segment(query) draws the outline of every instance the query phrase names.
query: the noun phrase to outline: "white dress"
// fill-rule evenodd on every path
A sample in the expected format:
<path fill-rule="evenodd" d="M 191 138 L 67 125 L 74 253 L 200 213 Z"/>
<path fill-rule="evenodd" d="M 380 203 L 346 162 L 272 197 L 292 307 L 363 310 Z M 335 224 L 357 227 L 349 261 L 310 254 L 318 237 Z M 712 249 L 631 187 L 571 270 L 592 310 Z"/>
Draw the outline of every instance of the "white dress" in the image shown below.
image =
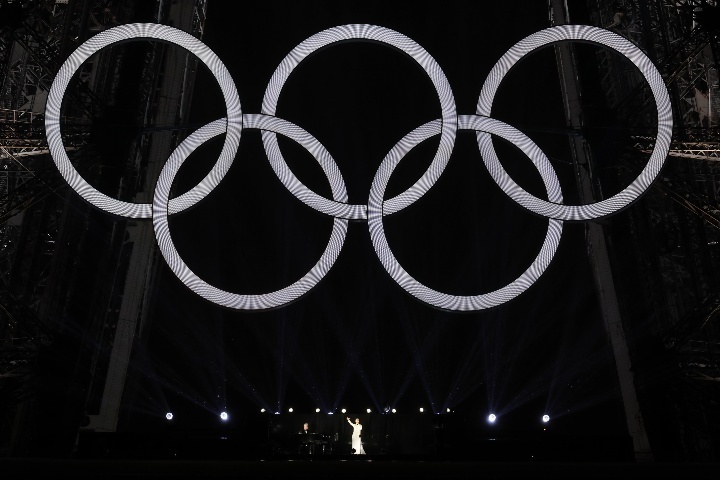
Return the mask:
<path fill-rule="evenodd" d="M 361 438 L 362 425 L 358 424 L 354 424 L 348 421 L 353 428 L 352 439 L 352 449 L 354 450 L 354 454 L 366 454 L 362 445 Z"/>

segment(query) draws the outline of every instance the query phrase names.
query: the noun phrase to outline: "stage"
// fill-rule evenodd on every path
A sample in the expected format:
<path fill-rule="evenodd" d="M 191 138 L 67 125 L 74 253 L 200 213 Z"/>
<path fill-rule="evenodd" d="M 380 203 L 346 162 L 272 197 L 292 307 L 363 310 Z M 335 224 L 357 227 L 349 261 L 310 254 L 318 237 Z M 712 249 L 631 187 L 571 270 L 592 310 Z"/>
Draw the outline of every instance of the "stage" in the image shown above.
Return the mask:
<path fill-rule="evenodd" d="M 349 439 L 332 437 L 315 443 L 307 442 L 298 433 L 282 437 L 263 437 L 251 432 L 232 431 L 221 433 L 214 432 L 173 430 L 166 432 L 119 432 L 109 433 L 81 432 L 73 457 L 79 460 L 164 460 L 278 462 L 292 461 L 329 462 L 357 461 L 454 462 L 569 462 L 627 463 L 635 460 L 630 436 L 612 436 L 516 435 L 486 437 L 478 435 L 425 438 L 424 442 L 411 445 L 400 445 L 395 440 L 384 438 L 380 442 L 369 438 L 362 441 L 367 455 L 353 455 Z"/>
<path fill-rule="evenodd" d="M 53 478 L 69 476 L 115 479 L 128 478 L 136 479 L 189 477 L 206 478 L 232 477 L 248 479 L 325 479 L 381 478 L 404 479 L 432 478 L 445 479 L 500 479 L 523 478 L 584 479 L 606 479 L 629 478 L 638 479 L 717 478 L 718 464 L 643 463 L 621 462 L 504 462 L 448 461 L 364 456 L 360 458 L 250 460 L 124 460 L 116 459 L 106 460 L 8 459 L 0 460 L 0 469 L 3 473 L 3 478 Z"/>
<path fill-rule="evenodd" d="M 259 436 L 259 430 L 233 428 L 222 432 L 197 429 L 169 428 L 163 431 L 125 432 L 104 432 L 81 431 L 74 451 L 68 459 L 39 454 L 34 458 L 0 459 L 0 468 L 3 478 L 62 477 L 66 476 L 115 479 L 190 478 L 296 479 L 409 479 L 426 478 L 449 479 L 506 479 L 515 478 L 604 479 L 630 478 L 637 479 L 716 478 L 720 465 L 674 462 L 658 459 L 653 462 L 635 462 L 630 436 L 542 434 L 527 432 L 488 437 L 475 429 L 469 437 L 449 428 L 450 436 L 425 436 L 416 444 L 403 448 L 392 441 L 386 444 L 369 439 L 365 442 L 367 455 L 350 454 L 349 438 L 330 436 L 330 443 L 323 448 L 305 449 L 298 432 L 272 433 L 272 428 Z M 273 420 L 271 428 L 283 419 Z M 320 442 L 328 437 L 315 437 Z"/>

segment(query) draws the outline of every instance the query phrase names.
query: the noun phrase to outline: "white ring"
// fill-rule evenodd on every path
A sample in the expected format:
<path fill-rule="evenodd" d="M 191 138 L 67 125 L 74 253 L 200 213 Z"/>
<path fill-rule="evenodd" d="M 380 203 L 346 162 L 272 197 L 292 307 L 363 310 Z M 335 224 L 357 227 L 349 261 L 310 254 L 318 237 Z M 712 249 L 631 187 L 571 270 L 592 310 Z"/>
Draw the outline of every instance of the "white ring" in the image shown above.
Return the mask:
<path fill-rule="evenodd" d="M 501 165 L 493 146 L 491 136 L 486 133 L 477 132 L 478 143 L 484 162 L 494 180 L 506 194 L 516 202 L 531 211 L 545 217 L 566 220 L 589 220 L 609 215 L 627 206 L 638 198 L 652 183 L 660 171 L 666 159 L 672 136 L 672 110 L 669 96 L 661 75 L 647 56 L 636 46 L 623 37 L 612 32 L 592 26 L 574 25 L 563 25 L 548 28 L 530 35 L 516 44 L 503 55 L 490 72 L 483 86 L 477 105 L 477 114 L 490 117 L 493 100 L 501 82 L 510 69 L 523 57 L 534 50 L 549 43 L 570 40 L 580 40 L 602 45 L 617 51 L 636 65 L 647 81 L 653 93 L 658 113 L 658 132 L 654 148 L 647 165 L 633 182 L 619 193 L 607 199 L 586 205 L 563 205 L 540 199 L 525 191 L 510 178 Z"/>
<path fill-rule="evenodd" d="M 305 40 L 288 54 L 273 74 L 266 90 L 262 105 L 262 114 L 275 115 L 279 97 L 285 82 L 294 69 L 307 57 L 319 49 L 334 43 L 356 39 L 375 41 L 395 47 L 410 56 L 423 68 L 434 85 L 440 101 L 442 116 L 442 126 L 439 146 L 434 159 L 425 173 L 415 184 L 399 195 L 385 202 L 384 211 L 386 215 L 399 211 L 416 201 L 435 183 L 448 163 L 453 148 L 457 130 L 457 113 L 451 87 L 441 68 L 425 49 L 411 39 L 391 29 L 373 25 L 352 24 L 330 28 L 318 33 Z M 262 137 L 268 156 L 274 155 L 276 173 L 287 189 L 297 195 L 310 200 L 305 202 L 311 207 L 324 212 L 343 210 L 339 214 L 342 218 L 357 219 L 367 219 L 366 205 L 338 205 L 310 190 L 298 180 L 287 165 L 279 149 L 276 134 L 269 132 L 263 132 Z M 338 178 L 331 178 L 331 183 L 341 180 Z"/>
<path fill-rule="evenodd" d="M 562 234 L 562 220 L 549 219 L 548 229 L 541 249 L 531 266 L 516 279 L 504 287 L 488 293 L 470 296 L 461 296 L 442 293 L 428 287 L 418 281 L 405 271 L 392 253 L 384 233 L 383 222 L 383 195 L 391 174 L 401 159 L 415 146 L 426 139 L 439 133 L 440 129 L 439 121 L 435 120 L 420 127 L 409 134 L 396 144 L 383 161 L 372 183 L 368 207 L 368 223 L 371 239 L 377 255 L 387 272 L 406 291 L 420 300 L 436 307 L 449 310 L 473 311 L 491 308 L 511 300 L 529 288 L 543 273 L 554 256 Z M 562 196 L 558 180 L 545 154 L 525 135 L 513 127 L 492 118 L 473 115 L 462 115 L 458 117 L 459 129 L 481 130 L 501 137 L 513 143 L 529 157 L 540 173 L 551 201 L 561 203 Z"/>
<path fill-rule="evenodd" d="M 216 304 L 234 309 L 251 310 L 268 309 L 284 305 L 296 299 L 314 287 L 327 273 L 339 255 L 344 242 L 348 227 L 348 219 L 335 218 L 329 242 L 319 261 L 301 278 L 289 286 L 271 293 L 255 295 L 245 295 L 228 292 L 211 285 L 204 281 L 186 265 L 177 251 L 170 234 L 168 220 L 168 207 L 169 193 L 175 176 L 189 154 L 209 139 L 225 132 L 225 119 L 220 119 L 208 124 L 195 132 L 184 140 L 171 155 L 161 172 L 153 198 L 153 225 L 160 250 L 169 267 L 186 286 L 202 297 Z M 289 122 L 260 114 L 245 116 L 245 128 L 256 128 L 271 129 L 278 133 L 291 132 L 295 126 Z M 332 169 L 331 163 L 326 160 L 329 155 L 321 146 L 317 149 L 310 151 L 313 155 L 318 154 L 317 159 L 328 178 Z M 345 188 L 344 184 L 333 188 L 334 200 L 343 201 L 336 195 L 341 195 Z"/>
<path fill-rule="evenodd" d="M 75 50 L 62 65 L 52 84 L 47 100 L 45 124 L 47 141 L 51 155 L 64 179 L 84 199 L 95 206 L 109 213 L 132 218 L 150 218 L 152 214 L 151 204 L 139 204 L 126 202 L 111 198 L 97 190 L 86 182 L 73 166 L 66 152 L 62 139 L 60 122 L 62 101 L 66 90 L 74 74 L 85 60 L 103 48 L 122 41 L 149 38 L 165 41 L 182 47 L 194 54 L 207 66 L 218 82 L 225 101 L 227 112 L 226 138 L 217 162 L 205 178 L 194 188 L 182 195 L 170 201 L 169 211 L 172 215 L 193 205 L 203 198 L 217 185 L 227 172 L 233 161 L 238 148 L 242 126 L 242 115 L 239 97 L 233 81 L 227 69 L 217 56 L 202 42 L 186 32 L 167 26 L 155 24 L 128 24 L 104 30 L 88 40 Z"/>

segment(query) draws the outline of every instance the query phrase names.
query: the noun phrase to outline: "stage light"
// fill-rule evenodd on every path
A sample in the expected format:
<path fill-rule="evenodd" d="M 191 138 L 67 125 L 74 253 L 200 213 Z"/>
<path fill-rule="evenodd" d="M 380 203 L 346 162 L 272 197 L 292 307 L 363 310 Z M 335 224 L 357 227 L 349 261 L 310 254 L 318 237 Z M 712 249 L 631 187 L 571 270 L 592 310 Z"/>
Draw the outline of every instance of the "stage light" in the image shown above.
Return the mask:
<path fill-rule="evenodd" d="M 549 415 L 546 414 L 542 416 L 542 421 L 545 423 L 549 422 L 550 419 Z"/>
<path fill-rule="evenodd" d="M 223 421 L 227 421 L 228 419 L 228 414 L 225 412 L 221 412 L 220 417 Z"/>
<path fill-rule="evenodd" d="M 315 411 L 317 413 L 321 412 L 320 411 L 320 408 L 316 408 Z"/>
<path fill-rule="evenodd" d="M 489 423 L 493 423 L 495 422 L 497 417 L 496 416 L 495 414 L 490 414 L 487 419 Z"/>
<path fill-rule="evenodd" d="M 422 407 L 420 407 L 419 410 L 420 413 L 423 413 L 424 412 L 424 408 Z"/>
<path fill-rule="evenodd" d="M 371 413 L 371 409 L 369 408 L 366 410 L 368 414 Z"/>
<path fill-rule="evenodd" d="M 291 406 L 288 410 L 289 413 L 293 413 L 293 411 L 294 411 L 292 407 Z"/>
<path fill-rule="evenodd" d="M 333 415 L 333 412 L 331 411 L 327 413 L 329 414 L 327 415 Z"/>
<path fill-rule="evenodd" d="M 169 413 L 166 413 L 165 418 L 168 420 L 172 420 L 173 418 L 173 414 L 171 412 L 167 412 Z"/>
<path fill-rule="evenodd" d="M 397 411 L 394 407 L 391 411 L 392 413 L 396 413 Z"/>
<path fill-rule="evenodd" d="M 451 409 L 449 408 L 447 408 L 446 411 L 447 413 L 451 413 Z"/>
<path fill-rule="evenodd" d="M 261 408 L 260 412 L 263 413 L 265 413 L 266 410 L 263 408 Z"/>
<path fill-rule="evenodd" d="M 340 411 L 344 414 L 346 413 L 346 409 L 344 408 Z"/>

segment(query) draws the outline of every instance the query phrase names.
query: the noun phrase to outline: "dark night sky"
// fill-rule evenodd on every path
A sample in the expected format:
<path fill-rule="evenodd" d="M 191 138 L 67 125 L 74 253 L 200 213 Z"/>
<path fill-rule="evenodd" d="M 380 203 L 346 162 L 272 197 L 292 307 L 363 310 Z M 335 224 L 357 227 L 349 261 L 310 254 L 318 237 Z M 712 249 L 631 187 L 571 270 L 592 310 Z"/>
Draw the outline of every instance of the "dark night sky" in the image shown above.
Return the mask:
<path fill-rule="evenodd" d="M 141 387 L 132 409 L 154 414 L 170 409 L 216 413 L 224 408 L 235 412 L 295 408 L 302 411 L 396 407 L 407 412 L 422 406 L 439 411 L 449 407 L 467 412 L 478 421 L 491 410 L 532 423 L 545 411 L 576 432 L 597 429 L 615 434 L 625 427 L 585 246 L 583 224 L 566 224 L 556 258 L 536 284 L 515 300 L 485 312 L 449 313 L 421 303 L 396 285 L 384 270 L 373 249 L 366 222 L 352 222 L 341 255 L 323 282 L 300 299 L 275 311 L 236 312 L 213 305 L 186 289 L 166 266 L 160 276 L 154 318 L 144 351 L 134 358 Z M 349 23 L 371 23 L 397 30 L 424 46 L 441 66 L 452 86 L 459 115 L 473 113 L 485 76 L 504 52 L 525 36 L 549 25 L 546 1 L 410 3 L 370 2 L 261 2 L 256 6 L 215 0 L 209 3 L 204 42 L 223 59 L 237 85 L 244 113 L 259 113 L 266 84 L 278 64 L 299 42 L 326 28 Z M 473 132 L 460 132 L 450 164 L 436 185 L 417 203 L 383 222 L 393 251 L 407 271 L 434 289 L 453 294 L 478 294 L 501 287 L 523 272 L 538 252 L 548 222 L 518 207 L 492 182 L 482 163 Z M 260 293 L 282 288 L 301 276 L 317 261 L 328 240 L 332 219 L 305 206 L 284 189 L 265 159 L 259 132 L 246 130 L 235 163 L 218 188 L 194 209 L 171 219 L 172 238 L 191 269 L 214 286 L 241 293 Z M 399 139 L 414 128 L 441 115 L 433 85 L 411 59 L 389 47 L 364 41 L 329 47 L 305 60 L 285 84 L 277 115 L 299 125 L 319 139 L 336 160 L 344 176 L 352 203 L 366 203 L 370 184 L 383 157 Z M 521 129 L 543 148 L 558 172 L 568 204 L 575 202 L 572 168 L 563 127 L 562 105 L 553 50 L 546 47 L 516 67 L 503 85 L 494 104 L 493 116 Z M 393 175 L 387 195 L 402 191 L 419 178 L 437 149 L 437 136 L 411 151 Z M 200 72 L 194 93 L 192 122 L 203 123 L 225 116 L 219 90 L 205 70 Z M 287 139 L 280 139 L 283 151 L 297 177 L 319 193 L 329 196 L 329 185 L 310 155 Z M 528 160 L 512 147 L 496 141 L 505 167 L 522 186 L 542 197 L 542 185 Z M 215 141 L 198 150 L 175 183 L 178 191 L 191 184 L 213 163 L 221 142 Z"/>

